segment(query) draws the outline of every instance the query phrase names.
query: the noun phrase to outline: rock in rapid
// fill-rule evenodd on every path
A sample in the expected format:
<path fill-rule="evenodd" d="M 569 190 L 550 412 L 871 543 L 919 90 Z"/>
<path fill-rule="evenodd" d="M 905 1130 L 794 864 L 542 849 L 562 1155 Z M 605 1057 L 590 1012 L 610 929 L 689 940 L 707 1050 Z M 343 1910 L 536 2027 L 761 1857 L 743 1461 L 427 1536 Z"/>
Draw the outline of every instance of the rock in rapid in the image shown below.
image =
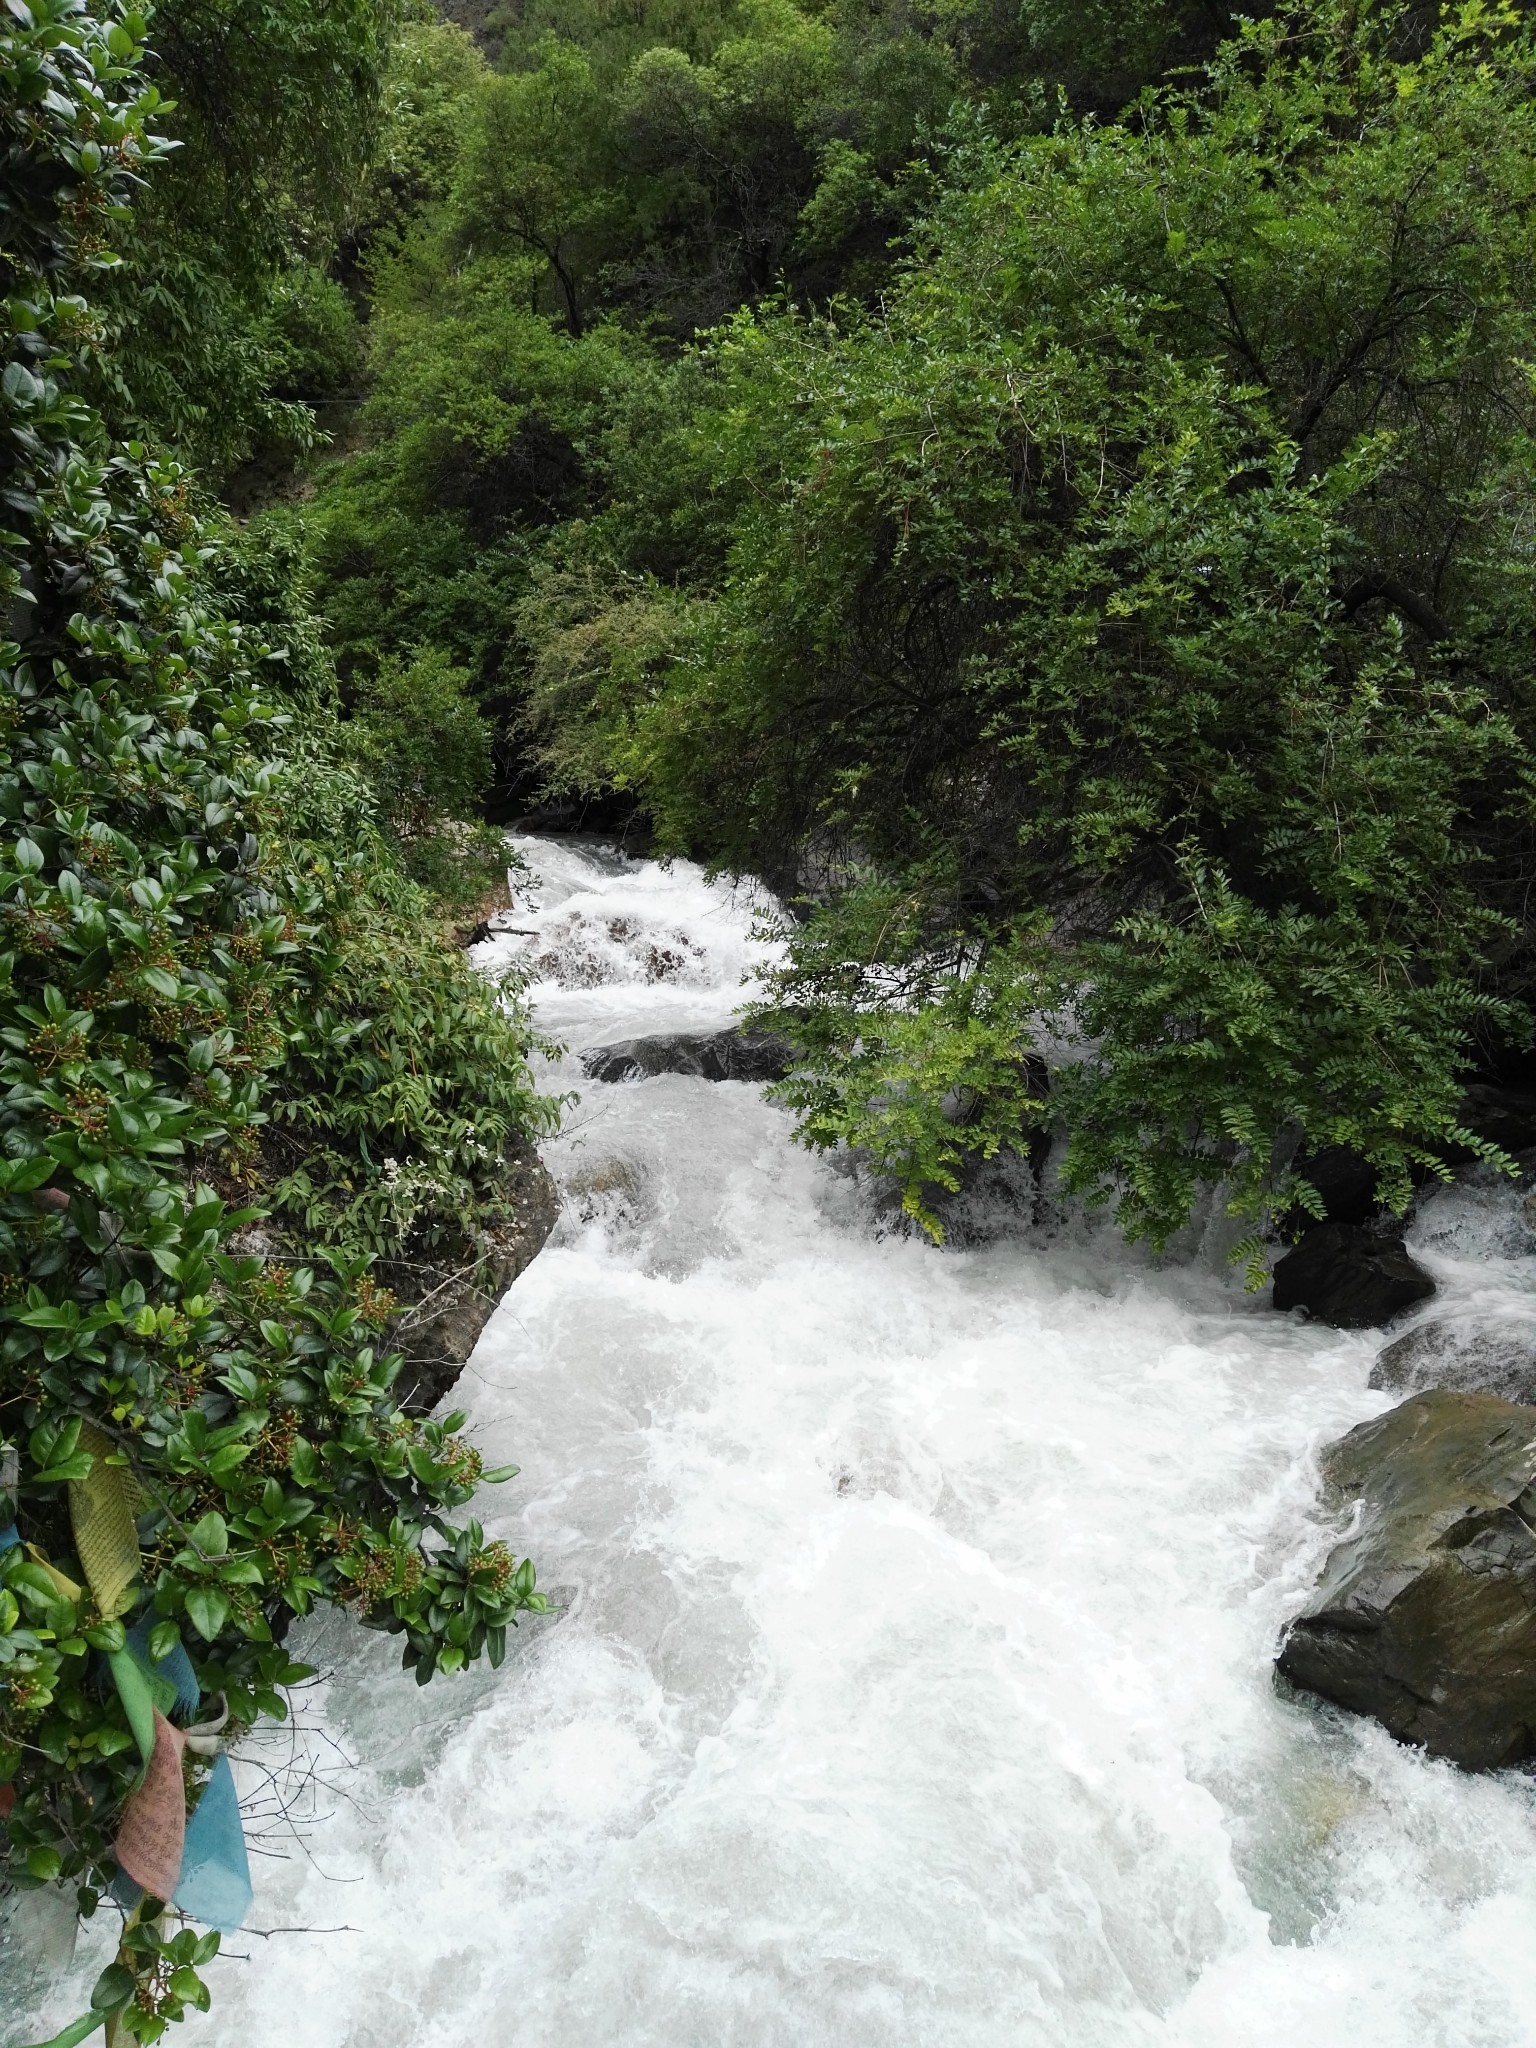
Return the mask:
<path fill-rule="evenodd" d="M 1435 1390 L 1417 1395 L 1389 1413 L 1350 1432 L 1324 1454 L 1324 1479 L 1334 1508 L 1360 1503 L 1359 1526 L 1333 1550 L 1314 1595 L 1290 1628 L 1277 1660 L 1277 1669 L 1295 1684 L 1356 1712 L 1373 1715 L 1396 1737 L 1472 1770 L 1515 1762 L 1536 1750 L 1536 1409 L 1488 1395 Z"/>
<path fill-rule="evenodd" d="M 1273 1277 L 1273 1305 L 1278 1311 L 1302 1307 L 1314 1318 L 1335 1327 L 1351 1329 L 1375 1327 L 1435 1292 L 1434 1283 L 1428 1273 L 1411 1258 L 1400 1239 L 1369 1228 L 1329 1222 L 1311 1230 L 1276 1265 Z"/>
<path fill-rule="evenodd" d="M 1370 1387 L 1410 1393 L 1436 1388 L 1493 1394 L 1515 1403 L 1536 1404 L 1536 1322 L 1509 1319 L 1468 1321 L 1445 1319 L 1422 1323 L 1382 1349 L 1369 1378 Z"/>
<path fill-rule="evenodd" d="M 667 1033 L 629 1039 L 588 1049 L 580 1055 L 584 1073 L 598 1082 L 622 1082 L 666 1074 L 680 1074 L 712 1081 L 732 1080 L 763 1083 L 782 1079 L 794 1062 L 790 1042 L 775 1033 L 737 1028 L 708 1033 Z"/>

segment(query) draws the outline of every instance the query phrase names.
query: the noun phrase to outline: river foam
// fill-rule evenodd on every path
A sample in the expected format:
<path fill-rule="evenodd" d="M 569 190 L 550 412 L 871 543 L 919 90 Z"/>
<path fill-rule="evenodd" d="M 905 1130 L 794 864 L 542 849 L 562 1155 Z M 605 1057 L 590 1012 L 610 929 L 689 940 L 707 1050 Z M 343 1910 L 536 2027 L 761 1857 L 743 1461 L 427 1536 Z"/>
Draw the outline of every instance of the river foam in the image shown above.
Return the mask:
<path fill-rule="evenodd" d="M 1213 1260 L 1158 1267 L 1098 1228 L 950 1253 L 877 1230 L 857 1182 L 792 1145 L 787 1118 L 751 1086 L 664 1077 L 585 1092 L 549 1159 L 568 1196 L 559 1236 L 505 1298 L 457 1392 L 490 1459 L 517 1459 L 523 1476 L 482 1501 L 486 1524 L 534 1557 L 562 1612 L 524 1631 L 505 1668 L 417 1690 L 395 1670 L 395 1646 L 333 1619 L 310 1637 L 333 1673 L 303 1717 L 359 1760 L 304 1852 L 258 1865 L 257 1927 L 347 1925 L 355 1932 L 230 1943 L 254 1960 L 216 1965 L 214 2035 L 249 2048 L 1101 2048 L 1518 2048 L 1536 2041 L 1536 1800 L 1522 1775 L 1470 1779 L 1395 1746 L 1379 1729 L 1275 1689 L 1273 1647 L 1331 1541 L 1314 1505 L 1316 1447 L 1391 1401 L 1365 1386 L 1379 1336 L 1334 1334 L 1274 1316 Z M 667 871 L 593 849 L 523 843 L 544 894 L 482 957 L 534 960 L 541 1019 L 575 1048 L 637 1031 L 724 1022 L 756 960 L 749 902 L 681 864 Z M 1492 1280 L 1513 1300 L 1536 1296 L 1536 1265 L 1507 1198 L 1453 1191 L 1430 1206 L 1420 1239 L 1453 1300 Z M 648 973 L 649 945 L 677 955 L 676 970 Z"/>

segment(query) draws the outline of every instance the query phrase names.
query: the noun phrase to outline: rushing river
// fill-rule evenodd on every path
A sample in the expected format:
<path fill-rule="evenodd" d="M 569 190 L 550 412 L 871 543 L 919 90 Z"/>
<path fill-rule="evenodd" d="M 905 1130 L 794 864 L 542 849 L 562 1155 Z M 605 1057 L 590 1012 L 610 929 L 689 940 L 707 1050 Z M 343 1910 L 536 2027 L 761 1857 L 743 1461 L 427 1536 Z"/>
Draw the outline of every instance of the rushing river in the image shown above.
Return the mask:
<path fill-rule="evenodd" d="M 1473 1780 L 1400 1749 L 1375 1727 L 1279 1694 L 1269 1671 L 1276 1640 L 1331 1540 L 1314 1504 L 1316 1447 L 1389 1403 L 1365 1385 L 1379 1339 L 1308 1328 L 1245 1298 L 1214 1247 L 1160 1264 L 1079 1223 L 942 1252 L 882 1230 L 868 1189 L 792 1144 L 788 1119 L 752 1086 L 669 1077 L 583 1091 L 548 1159 L 567 1195 L 561 1230 L 495 1315 L 457 1392 L 489 1457 L 524 1469 L 482 1503 L 487 1525 L 533 1557 L 561 1612 L 523 1631 L 503 1670 L 413 1688 L 391 1643 L 332 1621 L 309 1640 L 333 1674 L 300 1715 L 327 1818 L 296 1842 L 274 1827 L 257 1864 L 257 1926 L 354 1929 L 228 1943 L 252 1960 L 215 1966 L 215 2017 L 187 2034 L 247 2048 L 1137 2048 L 1509 2048 L 1536 2041 L 1536 1782 L 1515 1774 Z M 534 959 L 539 1021 L 572 1049 L 551 1079 L 580 1086 L 577 1049 L 643 1031 L 726 1023 L 757 958 L 745 896 L 589 846 L 523 841 L 539 894 L 481 957 Z M 1415 1238 L 1449 1296 L 1536 1315 L 1536 1257 L 1510 1199 L 1470 1189 L 1436 1197 Z"/>

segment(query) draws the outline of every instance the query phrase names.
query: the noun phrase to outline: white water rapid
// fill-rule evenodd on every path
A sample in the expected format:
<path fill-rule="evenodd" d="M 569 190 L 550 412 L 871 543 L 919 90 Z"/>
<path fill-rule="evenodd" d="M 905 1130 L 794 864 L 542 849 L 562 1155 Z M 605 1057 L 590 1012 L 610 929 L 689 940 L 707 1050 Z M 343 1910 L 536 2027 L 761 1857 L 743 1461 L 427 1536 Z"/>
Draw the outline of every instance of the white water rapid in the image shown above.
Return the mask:
<path fill-rule="evenodd" d="M 540 1023 L 573 1049 L 553 1078 L 583 1095 L 548 1158 L 566 1193 L 561 1230 L 495 1315 L 457 1392 L 489 1459 L 518 1461 L 523 1475 L 481 1502 L 487 1526 L 533 1557 L 560 1614 L 523 1630 L 502 1671 L 412 1687 L 393 1643 L 334 1620 L 307 1641 L 333 1674 L 301 1716 L 357 1762 L 343 1771 L 315 1734 L 332 1816 L 297 1848 L 276 1831 L 256 1864 L 256 1927 L 354 1930 L 235 1940 L 214 1973 L 215 2013 L 184 2038 L 260 2048 L 1500 2048 L 1536 2043 L 1536 1781 L 1516 1773 L 1473 1779 L 1399 1748 L 1379 1728 L 1279 1694 L 1269 1672 L 1276 1641 L 1332 1538 L 1315 1507 L 1315 1449 L 1392 1400 L 1365 1387 L 1380 1337 L 1311 1329 L 1246 1298 L 1214 1250 L 1161 1265 L 1080 1224 L 955 1252 L 880 1233 L 860 1185 L 791 1144 L 789 1120 L 753 1086 L 668 1077 L 609 1087 L 581 1083 L 576 1049 L 645 1031 L 726 1023 L 754 960 L 749 903 L 681 864 L 667 871 L 589 846 L 521 841 L 539 896 L 481 956 L 535 959 Z M 1452 1302 L 1480 1295 L 1536 1317 L 1536 1251 L 1511 1198 L 1470 1188 L 1427 1204 L 1415 1240 Z M 54 2024 L 79 2007 L 55 1990 Z"/>

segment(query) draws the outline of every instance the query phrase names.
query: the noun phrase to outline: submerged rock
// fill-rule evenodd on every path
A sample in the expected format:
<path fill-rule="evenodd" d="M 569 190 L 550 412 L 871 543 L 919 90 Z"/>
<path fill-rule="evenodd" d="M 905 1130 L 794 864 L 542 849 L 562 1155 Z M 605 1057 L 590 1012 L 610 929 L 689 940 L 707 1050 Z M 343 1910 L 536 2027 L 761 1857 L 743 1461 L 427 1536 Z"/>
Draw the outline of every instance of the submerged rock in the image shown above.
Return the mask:
<path fill-rule="evenodd" d="M 1536 1404 L 1536 1323 L 1510 1320 L 1475 1322 L 1432 1321 L 1421 1324 L 1382 1349 L 1369 1378 L 1371 1388 L 1417 1392 L 1433 1388 L 1493 1394 L 1515 1403 Z"/>
<path fill-rule="evenodd" d="M 789 1073 L 794 1057 L 789 1041 L 776 1033 L 735 1028 L 709 1033 L 663 1033 L 590 1048 L 580 1055 L 583 1071 L 596 1082 L 617 1083 L 671 1073 L 718 1081 L 773 1082 Z"/>
<path fill-rule="evenodd" d="M 1324 1454 L 1324 1480 L 1335 1508 L 1361 1503 L 1359 1527 L 1334 1548 L 1312 1599 L 1290 1627 L 1276 1666 L 1289 1681 L 1355 1712 L 1372 1715 L 1399 1739 L 1473 1770 L 1519 1761 L 1536 1749 L 1536 1410 L 1483 1394 L 1432 1390 L 1351 1431 Z"/>
<path fill-rule="evenodd" d="M 1432 1278 L 1409 1256 L 1400 1239 L 1355 1225 L 1327 1223 L 1309 1231 L 1276 1265 L 1273 1277 L 1273 1306 L 1280 1311 L 1303 1307 L 1311 1316 L 1336 1328 L 1358 1329 L 1377 1326 L 1436 1291 Z"/>
<path fill-rule="evenodd" d="M 633 1230 L 653 1208 L 646 1170 L 639 1160 L 618 1156 L 583 1163 L 563 1179 L 564 1209 L 570 1223 L 579 1229 L 595 1224 L 612 1234 Z"/>

